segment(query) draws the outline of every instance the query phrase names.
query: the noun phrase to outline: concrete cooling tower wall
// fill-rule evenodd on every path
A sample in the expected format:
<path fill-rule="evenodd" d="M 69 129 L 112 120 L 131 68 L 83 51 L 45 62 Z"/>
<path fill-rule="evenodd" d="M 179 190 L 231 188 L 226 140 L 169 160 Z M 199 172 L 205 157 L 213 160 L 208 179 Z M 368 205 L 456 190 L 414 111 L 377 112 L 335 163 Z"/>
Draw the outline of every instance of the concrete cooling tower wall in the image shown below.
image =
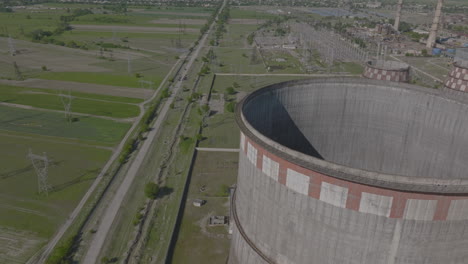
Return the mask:
<path fill-rule="evenodd" d="M 236 117 L 241 130 L 241 138 L 238 183 L 232 199 L 232 218 L 235 222 L 229 264 L 271 263 L 284 264 L 314 263 L 321 264 L 369 264 L 468 263 L 468 114 L 468 104 L 440 96 L 437 90 L 423 89 L 412 85 L 361 79 L 324 79 L 293 81 L 272 85 L 256 91 L 244 99 L 238 106 Z"/>

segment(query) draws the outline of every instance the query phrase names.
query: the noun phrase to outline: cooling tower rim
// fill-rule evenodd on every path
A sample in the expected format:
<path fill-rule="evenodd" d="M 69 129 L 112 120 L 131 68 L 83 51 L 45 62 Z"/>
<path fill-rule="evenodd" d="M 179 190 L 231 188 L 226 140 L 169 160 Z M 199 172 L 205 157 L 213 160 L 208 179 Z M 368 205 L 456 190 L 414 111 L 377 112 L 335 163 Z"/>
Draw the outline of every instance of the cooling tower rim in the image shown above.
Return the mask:
<path fill-rule="evenodd" d="M 454 67 L 468 70 L 468 62 L 455 62 L 453 63 Z"/>
<path fill-rule="evenodd" d="M 408 71 L 410 67 L 409 64 L 403 62 L 395 61 L 372 60 L 371 60 L 366 63 L 367 68 L 368 67 L 374 69 L 392 71 L 397 72 L 401 72 Z"/>
<path fill-rule="evenodd" d="M 235 114 L 237 123 L 242 133 L 251 140 L 262 147 L 270 153 L 277 156 L 282 159 L 300 166 L 301 167 L 339 179 L 351 182 L 387 189 L 409 192 L 450 195 L 460 195 L 468 193 L 468 179 L 442 179 L 414 176 L 408 176 L 388 174 L 354 168 L 319 159 L 284 146 L 265 136 L 254 128 L 246 119 L 243 113 L 244 105 L 257 96 L 264 93 L 289 86 L 309 84 L 321 84 L 340 83 L 384 86 L 390 88 L 394 88 L 414 91 L 433 95 L 455 103 L 464 103 L 456 99 L 442 97 L 440 91 L 416 86 L 404 83 L 388 82 L 368 79 L 347 77 L 338 78 L 335 77 L 331 78 L 323 78 L 299 80 L 288 81 L 274 84 L 258 89 L 242 99 L 237 105 Z"/>

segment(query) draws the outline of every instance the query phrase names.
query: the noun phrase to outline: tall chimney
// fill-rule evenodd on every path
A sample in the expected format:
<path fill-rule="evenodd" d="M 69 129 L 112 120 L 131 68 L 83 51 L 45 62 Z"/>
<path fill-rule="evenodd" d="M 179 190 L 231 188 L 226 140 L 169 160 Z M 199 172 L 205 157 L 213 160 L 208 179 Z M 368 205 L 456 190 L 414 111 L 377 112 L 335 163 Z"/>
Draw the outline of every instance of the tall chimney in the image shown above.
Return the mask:
<path fill-rule="evenodd" d="M 432 48 L 434 47 L 440 21 L 442 10 L 443 0 L 438 0 L 438 4 L 437 5 L 433 22 L 431 29 L 430 34 L 427 41 L 426 47 L 428 48 Z"/>
<path fill-rule="evenodd" d="M 397 31 L 399 31 L 399 27 L 401 15 L 402 6 L 403 4 L 403 0 L 399 0 L 397 6 L 397 11 L 394 25 L 394 29 Z"/>

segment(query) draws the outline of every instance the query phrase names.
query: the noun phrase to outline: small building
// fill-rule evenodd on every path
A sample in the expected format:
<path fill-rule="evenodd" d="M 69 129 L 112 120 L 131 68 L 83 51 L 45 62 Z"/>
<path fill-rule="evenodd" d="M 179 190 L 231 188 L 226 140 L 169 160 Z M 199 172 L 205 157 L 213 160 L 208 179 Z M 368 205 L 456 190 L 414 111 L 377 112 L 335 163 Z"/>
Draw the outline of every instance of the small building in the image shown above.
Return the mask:
<path fill-rule="evenodd" d="M 229 217 L 227 216 L 210 216 L 209 220 L 208 221 L 208 225 L 211 226 L 219 226 L 228 225 L 229 223 Z"/>
<path fill-rule="evenodd" d="M 293 50 L 297 48 L 296 45 L 292 44 L 286 44 L 282 45 L 283 50 L 284 49 L 288 49 Z"/>
<path fill-rule="evenodd" d="M 206 200 L 199 199 L 195 199 L 193 202 L 193 204 L 195 207 L 199 207 L 203 206 L 206 202 Z"/>

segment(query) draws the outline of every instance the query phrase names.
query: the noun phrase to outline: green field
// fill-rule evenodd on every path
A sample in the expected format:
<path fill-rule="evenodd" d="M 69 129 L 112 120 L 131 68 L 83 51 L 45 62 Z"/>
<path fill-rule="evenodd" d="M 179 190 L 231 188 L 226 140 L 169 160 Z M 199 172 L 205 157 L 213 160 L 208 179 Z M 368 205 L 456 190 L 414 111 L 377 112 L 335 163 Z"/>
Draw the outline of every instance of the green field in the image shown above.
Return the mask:
<path fill-rule="evenodd" d="M 89 141 L 97 143 L 101 142 L 107 144 L 117 144 L 129 128 L 130 124 L 118 122 L 91 117 L 79 117 L 78 121 L 70 123 L 66 122 L 64 114 L 54 113 L 0 106 L 0 128 L 4 130 L 58 137 L 62 137 Z"/>
<path fill-rule="evenodd" d="M 93 83 L 105 85 L 121 86 L 126 87 L 139 87 L 138 79 L 133 75 L 118 75 L 102 73 L 82 72 L 46 72 L 39 75 L 38 77 L 42 79 L 68 81 L 87 83 Z"/>
<path fill-rule="evenodd" d="M 0 152 L 2 157 L 0 164 L 0 263 L 25 263 L 28 257 L 34 253 L 55 231 L 58 226 L 64 221 L 97 175 L 110 154 L 110 150 L 77 144 L 71 141 L 53 142 L 47 137 L 20 135 L 10 132 L 0 131 Z M 30 148 L 36 155 L 45 152 L 51 161 L 49 166 L 48 181 L 52 188 L 48 196 L 43 195 L 38 193 L 37 177 L 31 163 L 26 157 Z"/>
<path fill-rule="evenodd" d="M 29 89 L 10 86 L 0 85 L 0 102 L 24 105 L 47 109 L 64 111 L 63 103 L 57 93 L 47 93 L 39 89 Z M 120 118 L 136 117 L 139 113 L 139 106 L 115 102 L 99 101 L 95 99 L 91 99 L 76 97 L 72 101 L 72 112 Z"/>
<path fill-rule="evenodd" d="M 238 7 L 236 8 L 231 8 L 230 13 L 230 17 L 233 19 L 268 19 L 272 18 L 277 17 L 277 15 L 271 14 L 265 12 L 254 10 L 249 10 L 244 8 L 240 8 Z"/>
<path fill-rule="evenodd" d="M 225 263 L 229 252 L 230 239 L 228 237 L 227 226 L 211 227 L 207 226 L 207 218 L 212 215 L 220 215 L 229 216 L 228 196 L 227 187 L 235 183 L 237 175 L 238 153 L 226 153 L 198 152 L 194 168 L 191 175 L 191 180 L 182 220 L 174 253 L 172 263 L 176 264 L 195 263 Z M 203 199 L 207 201 L 206 204 L 199 208 L 192 205 L 193 199 Z M 204 185 L 205 189 L 202 193 L 200 188 Z"/>

